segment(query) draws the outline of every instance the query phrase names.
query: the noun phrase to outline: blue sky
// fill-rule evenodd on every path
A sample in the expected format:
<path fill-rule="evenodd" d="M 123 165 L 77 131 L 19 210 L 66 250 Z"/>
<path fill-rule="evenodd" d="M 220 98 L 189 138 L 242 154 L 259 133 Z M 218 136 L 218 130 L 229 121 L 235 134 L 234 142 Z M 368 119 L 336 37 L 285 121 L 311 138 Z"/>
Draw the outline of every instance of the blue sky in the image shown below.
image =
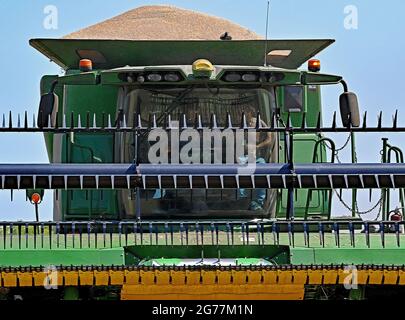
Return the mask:
<path fill-rule="evenodd" d="M 405 99 L 405 54 L 405 41 L 403 37 L 405 2 L 398 0 L 375 1 L 365 0 L 309 0 L 305 1 L 291 0 L 271 0 L 269 33 L 271 38 L 333 38 L 338 41 L 321 55 L 323 72 L 343 75 L 350 85 L 350 89 L 358 94 L 362 111 L 368 110 L 369 119 L 376 119 L 379 110 L 384 110 L 385 121 L 389 121 L 396 108 L 403 114 L 401 108 Z M 60 74 L 60 69 L 38 53 L 28 45 L 28 39 L 38 37 L 56 38 L 142 5 L 155 4 L 170 4 L 223 17 L 245 26 L 260 34 L 265 34 L 265 15 L 266 1 L 258 0 L 222 0 L 210 1 L 196 0 L 148 1 L 126 0 L 88 0 L 84 1 L 72 0 L 37 0 L 33 1 L 17 0 L 5 0 L 0 2 L 0 36 L 3 42 L 1 53 L 0 68 L 3 74 L 0 80 L 0 113 L 11 111 L 15 113 L 26 111 L 36 112 L 39 99 L 39 80 L 43 74 Z M 42 135 L 4 135 L 0 137 L 1 150 L 0 163 L 47 162 Z M 34 219 L 33 207 L 25 202 L 23 192 L 16 193 L 14 202 L 10 203 L 8 192 L 0 192 L 0 220 Z M 358 137 L 358 156 L 360 162 L 378 161 L 381 144 L 381 135 L 372 135 Z M 330 121 L 328 113 L 338 110 L 338 98 L 340 87 L 324 89 L 325 124 Z M 47 5 L 55 5 L 58 10 L 58 30 L 47 30 L 43 27 L 44 9 Z M 348 5 L 354 5 L 358 10 L 359 19 L 357 31 L 344 29 L 344 8 Z M 51 219 L 51 198 L 49 193 L 41 207 L 42 219 L 46 220 Z M 398 135 L 387 135 L 393 144 L 404 147 L 403 139 Z M 362 198 L 361 208 L 369 206 L 365 194 Z M 339 137 L 336 141 L 344 141 L 346 137 Z M 345 153 L 342 159 L 349 159 Z M 405 120 L 405 113 L 401 119 Z"/>

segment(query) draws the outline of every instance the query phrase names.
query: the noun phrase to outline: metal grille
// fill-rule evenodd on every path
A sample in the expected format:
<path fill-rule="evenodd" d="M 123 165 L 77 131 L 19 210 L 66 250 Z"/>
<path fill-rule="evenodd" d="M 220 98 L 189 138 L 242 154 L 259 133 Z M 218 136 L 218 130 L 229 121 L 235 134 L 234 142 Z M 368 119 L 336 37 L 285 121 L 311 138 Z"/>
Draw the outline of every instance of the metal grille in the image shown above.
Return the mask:
<path fill-rule="evenodd" d="M 401 247 L 404 242 L 404 222 L 360 222 L 356 221 L 290 222 L 281 221 L 273 222 L 155 222 L 142 222 L 54 222 L 40 223 L 28 222 L 0 223 L 0 250 L 15 249 L 35 249 L 39 248 L 52 249 L 85 248 L 109 248 L 136 245 L 202 245 L 283 245 L 297 247 L 336 247 L 382 248 L 389 244 L 390 247 Z"/>

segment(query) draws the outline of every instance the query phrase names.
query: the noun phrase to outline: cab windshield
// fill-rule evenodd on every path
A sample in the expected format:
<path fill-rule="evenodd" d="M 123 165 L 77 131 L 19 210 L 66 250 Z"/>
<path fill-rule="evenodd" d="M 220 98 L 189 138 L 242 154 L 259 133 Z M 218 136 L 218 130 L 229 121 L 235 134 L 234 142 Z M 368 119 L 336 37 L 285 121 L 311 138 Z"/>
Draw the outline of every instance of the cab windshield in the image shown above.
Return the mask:
<path fill-rule="evenodd" d="M 248 127 L 256 127 L 258 112 L 262 126 L 269 125 L 275 108 L 275 97 L 273 89 L 188 88 L 184 89 L 151 90 L 127 88 L 122 88 L 119 99 L 119 116 L 125 116 L 130 123 L 134 121 L 133 117 L 139 114 L 143 125 L 155 126 L 172 129 L 204 127 L 211 128 L 213 124 L 227 128 L 230 120 L 235 127 L 240 126 L 245 113 L 245 120 Z M 186 190 L 156 189 L 145 190 L 121 191 L 120 207 L 123 218 L 132 218 L 137 215 L 143 218 L 159 218 L 192 217 L 223 218 L 227 217 L 242 218 L 267 218 L 273 215 L 274 211 L 275 196 L 273 190 L 261 189 L 252 190 L 246 189 L 205 190 L 199 189 Z M 275 162 L 277 158 L 277 139 L 273 133 L 254 133 L 254 140 L 245 138 L 240 141 L 235 140 L 230 143 L 243 145 L 242 152 L 230 158 L 225 153 L 230 142 L 224 138 L 219 145 L 213 142 L 209 150 L 201 148 L 198 155 L 193 157 L 193 163 L 207 163 L 207 153 L 213 164 L 218 158 L 218 149 L 223 153 L 222 162 L 238 164 L 245 164 L 248 160 L 247 150 L 254 150 L 254 162 L 259 163 Z M 150 139 L 150 131 L 137 137 L 130 133 L 121 133 L 117 135 L 116 148 L 116 159 L 120 162 L 155 163 L 151 156 L 151 150 L 160 139 Z M 184 163 L 184 158 L 172 154 L 181 152 L 190 140 L 185 141 L 169 133 L 164 143 L 166 147 L 158 151 L 162 163 Z M 204 144 L 202 131 L 196 131 L 200 147 Z M 140 200 L 140 207 L 135 203 Z"/>

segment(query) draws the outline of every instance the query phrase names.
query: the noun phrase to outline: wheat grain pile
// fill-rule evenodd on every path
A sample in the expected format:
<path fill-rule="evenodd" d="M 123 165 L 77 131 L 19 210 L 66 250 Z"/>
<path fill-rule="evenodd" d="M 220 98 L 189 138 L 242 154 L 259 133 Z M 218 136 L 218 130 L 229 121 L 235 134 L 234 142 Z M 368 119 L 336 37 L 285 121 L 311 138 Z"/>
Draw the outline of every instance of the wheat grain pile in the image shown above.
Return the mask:
<path fill-rule="evenodd" d="M 129 11 L 120 15 L 70 34 L 64 37 L 66 39 L 100 39 L 123 40 L 219 40 L 221 35 L 228 31 L 233 40 L 243 40 L 262 39 L 259 35 L 247 29 L 227 20 L 189 10 L 182 9 L 171 6 L 144 6 Z"/>

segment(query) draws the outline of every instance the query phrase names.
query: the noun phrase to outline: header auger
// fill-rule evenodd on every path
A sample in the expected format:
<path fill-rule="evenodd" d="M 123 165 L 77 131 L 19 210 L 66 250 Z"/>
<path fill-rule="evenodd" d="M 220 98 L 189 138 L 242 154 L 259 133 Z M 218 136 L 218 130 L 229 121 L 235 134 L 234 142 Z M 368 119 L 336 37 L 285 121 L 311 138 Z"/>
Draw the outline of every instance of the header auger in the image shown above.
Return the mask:
<path fill-rule="evenodd" d="M 162 41 L 62 39 L 33 39 L 30 44 L 66 70 L 64 76 L 46 75 L 41 79 L 41 104 L 35 115 L 3 115 L 0 119 L 0 133 L 43 133 L 49 158 L 49 164 L 0 164 L 0 190 L 24 191 L 36 210 L 36 222 L 20 221 L 0 222 L 0 286 L 6 299 L 17 293 L 23 297 L 31 293 L 24 288 L 52 287 L 64 292 L 66 297 L 84 298 L 96 287 L 101 298 L 142 299 L 244 299 L 285 299 L 322 298 L 326 289 L 330 298 L 368 297 L 368 286 L 402 286 L 405 282 L 405 241 L 403 220 L 405 173 L 402 151 L 383 137 L 381 163 L 357 163 L 355 135 L 365 133 L 405 133 L 396 111 L 390 125 L 384 125 L 381 112 L 375 124 L 370 125 L 366 113 L 361 118 L 358 100 L 341 76 L 320 73 L 320 61 L 311 59 L 334 40 L 252 40 Z M 331 126 L 324 126 L 323 119 L 330 117 L 322 110 L 321 88 L 325 85 L 338 85 L 344 89 L 339 99 L 339 114 L 331 115 Z M 379 189 L 382 196 L 371 210 L 359 212 L 357 191 L 362 189 Z M 41 202 L 52 201 L 49 190 L 53 190 L 53 221 L 43 221 L 40 214 Z M 340 149 L 328 134 L 346 134 L 350 137 Z M 351 150 L 351 162 L 342 163 L 338 153 L 346 146 Z M 333 209 L 332 202 L 337 198 L 350 214 Z M 343 190 L 350 190 L 352 197 L 350 205 L 342 199 Z M 268 49 L 266 67 L 262 67 L 263 47 Z M 297 69 L 309 59 L 308 71 Z M 377 209 L 379 215 L 373 220 L 369 214 Z"/>

